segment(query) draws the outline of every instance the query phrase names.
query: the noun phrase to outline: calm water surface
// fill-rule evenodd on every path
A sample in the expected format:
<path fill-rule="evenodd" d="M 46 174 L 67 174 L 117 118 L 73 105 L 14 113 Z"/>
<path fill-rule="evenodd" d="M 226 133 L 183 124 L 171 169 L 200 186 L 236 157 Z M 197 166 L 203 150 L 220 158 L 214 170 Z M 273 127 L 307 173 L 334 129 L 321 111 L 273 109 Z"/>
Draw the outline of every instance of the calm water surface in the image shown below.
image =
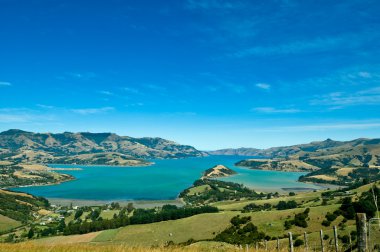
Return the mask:
<path fill-rule="evenodd" d="M 240 174 L 226 178 L 222 180 L 242 183 L 251 188 L 264 191 L 281 191 L 281 188 L 301 187 L 306 188 L 319 188 L 314 185 L 301 183 L 297 182 L 298 177 L 306 173 L 248 170 L 250 169 L 235 167 L 233 164 L 247 157 L 238 156 L 212 156 L 201 158 L 192 158 L 173 160 L 151 160 L 156 163 L 152 166 L 140 167 L 122 167 L 100 166 L 58 165 L 49 165 L 53 167 L 65 168 L 72 167 L 79 167 L 83 169 L 79 171 L 56 171 L 63 173 L 70 174 L 77 178 L 76 180 L 63 183 L 58 185 L 15 188 L 13 190 L 25 192 L 44 197 L 51 198 L 88 200 L 152 200 L 175 199 L 182 190 L 192 185 L 193 182 L 200 177 L 203 171 L 217 164 L 223 164 L 239 173 Z"/>

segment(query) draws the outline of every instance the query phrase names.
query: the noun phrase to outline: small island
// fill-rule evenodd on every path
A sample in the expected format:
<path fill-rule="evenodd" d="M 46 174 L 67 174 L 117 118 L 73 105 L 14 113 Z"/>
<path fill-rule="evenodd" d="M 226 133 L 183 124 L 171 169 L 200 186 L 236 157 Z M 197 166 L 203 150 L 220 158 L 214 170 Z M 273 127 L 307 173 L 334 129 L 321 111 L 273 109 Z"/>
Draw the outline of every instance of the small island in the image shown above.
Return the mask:
<path fill-rule="evenodd" d="M 226 167 L 227 166 L 221 165 L 220 164 L 206 170 L 201 178 L 202 179 L 218 178 L 231 176 L 232 175 L 236 174 L 238 173 L 231 169 Z"/>

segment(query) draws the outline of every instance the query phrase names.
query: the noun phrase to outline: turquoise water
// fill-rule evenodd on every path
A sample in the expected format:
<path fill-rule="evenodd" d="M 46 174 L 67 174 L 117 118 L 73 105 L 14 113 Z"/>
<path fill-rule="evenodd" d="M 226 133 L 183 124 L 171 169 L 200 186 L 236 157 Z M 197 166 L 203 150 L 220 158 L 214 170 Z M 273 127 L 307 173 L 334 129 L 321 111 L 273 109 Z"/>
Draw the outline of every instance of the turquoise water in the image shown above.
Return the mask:
<path fill-rule="evenodd" d="M 15 188 L 13 190 L 25 192 L 35 195 L 51 198 L 88 200 L 154 200 L 175 199 L 180 192 L 191 185 L 194 181 L 200 177 L 203 171 L 217 164 L 222 164 L 235 170 L 240 174 L 226 178 L 223 178 L 223 180 L 241 183 L 258 190 L 271 191 L 281 191 L 281 188 L 297 187 L 314 188 L 318 186 L 296 182 L 299 177 L 306 173 L 284 172 L 249 170 L 245 168 L 234 167 L 234 163 L 245 158 L 240 156 L 209 156 L 211 157 L 182 159 L 172 160 L 152 160 L 156 163 L 152 166 L 138 167 L 87 166 L 71 165 L 51 165 L 51 167 L 67 168 L 70 167 L 79 167 L 83 170 L 67 171 L 59 171 L 59 172 L 73 175 L 78 179 L 57 185 L 45 186 L 38 186 Z"/>

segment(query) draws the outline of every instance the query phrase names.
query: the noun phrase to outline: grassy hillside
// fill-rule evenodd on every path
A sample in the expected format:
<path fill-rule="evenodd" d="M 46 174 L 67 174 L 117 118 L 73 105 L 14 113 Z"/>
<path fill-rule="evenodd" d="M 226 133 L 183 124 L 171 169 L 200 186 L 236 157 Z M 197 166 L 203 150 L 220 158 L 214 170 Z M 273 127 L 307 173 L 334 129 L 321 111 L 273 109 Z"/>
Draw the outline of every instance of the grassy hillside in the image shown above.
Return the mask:
<path fill-rule="evenodd" d="M 340 236 L 349 235 L 355 228 L 355 222 L 351 219 L 346 219 L 340 214 L 327 225 L 322 224 L 327 215 L 337 211 L 341 206 L 343 198 L 352 197 L 356 200 L 366 193 L 371 185 L 366 185 L 353 190 L 351 194 L 340 194 L 331 190 L 327 190 L 320 192 L 308 192 L 290 196 L 280 196 L 275 198 L 260 200 L 230 201 L 213 203 L 222 211 L 218 213 L 211 213 L 201 214 L 182 219 L 159 222 L 155 223 L 134 225 L 82 235 L 64 236 L 60 236 L 34 240 L 33 243 L 38 244 L 53 244 L 57 245 L 75 243 L 87 243 L 100 245 L 123 244 L 127 243 L 130 246 L 142 246 L 146 247 L 159 246 L 164 246 L 172 242 L 176 244 L 186 243 L 188 241 L 207 241 L 214 238 L 215 236 L 231 226 L 230 220 L 235 216 L 246 217 L 250 217 L 250 222 L 254 225 L 267 236 L 269 240 L 268 244 L 274 249 L 275 241 L 271 240 L 280 237 L 282 246 L 286 246 L 287 242 L 287 232 L 293 232 L 295 239 L 306 231 L 309 235 L 310 244 L 319 244 L 319 231 L 322 229 L 329 236 L 326 239 L 326 247 L 331 241 L 332 237 L 332 228 L 334 225 L 339 226 L 339 232 Z M 247 205 L 252 203 L 260 205 L 269 204 L 273 206 L 277 205 L 282 201 L 295 201 L 298 206 L 292 209 L 278 210 L 272 207 L 270 210 L 256 211 L 243 211 Z M 301 227 L 293 224 L 289 227 L 285 226 L 286 221 L 294 219 L 296 215 L 304 212 L 306 208 L 310 209 L 306 221 L 308 227 Z M 263 246 L 262 242 L 259 246 Z"/>
<path fill-rule="evenodd" d="M 25 223 L 35 218 L 33 214 L 37 212 L 41 209 L 48 207 L 49 205 L 48 201 L 45 198 L 35 197 L 31 195 L 23 193 L 18 193 L 4 190 L 0 190 L 0 214 L 9 218 Z"/>
<path fill-rule="evenodd" d="M 0 233 L 10 230 L 21 225 L 21 222 L 19 221 L 17 221 L 6 216 L 0 214 Z"/>

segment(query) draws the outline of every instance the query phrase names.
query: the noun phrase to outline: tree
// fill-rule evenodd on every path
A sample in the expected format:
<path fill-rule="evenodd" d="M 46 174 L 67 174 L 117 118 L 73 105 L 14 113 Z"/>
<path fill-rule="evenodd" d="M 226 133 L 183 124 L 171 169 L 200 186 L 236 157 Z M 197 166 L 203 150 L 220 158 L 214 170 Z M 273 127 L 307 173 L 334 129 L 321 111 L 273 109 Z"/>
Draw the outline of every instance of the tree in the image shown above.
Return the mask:
<path fill-rule="evenodd" d="M 57 225 L 57 229 L 59 232 L 63 232 L 65 227 L 66 227 L 65 220 L 63 219 L 62 218 L 59 222 L 58 227 Z"/>
<path fill-rule="evenodd" d="M 74 219 L 76 220 L 77 219 L 81 217 L 83 213 L 83 210 L 82 209 L 78 209 L 75 213 Z"/>
<path fill-rule="evenodd" d="M 32 228 L 30 228 L 27 236 L 29 238 L 27 239 L 32 239 L 34 236 L 34 229 Z"/>
<path fill-rule="evenodd" d="M 131 213 L 134 209 L 133 202 L 132 204 L 131 202 L 127 204 L 127 209 L 128 213 Z"/>

